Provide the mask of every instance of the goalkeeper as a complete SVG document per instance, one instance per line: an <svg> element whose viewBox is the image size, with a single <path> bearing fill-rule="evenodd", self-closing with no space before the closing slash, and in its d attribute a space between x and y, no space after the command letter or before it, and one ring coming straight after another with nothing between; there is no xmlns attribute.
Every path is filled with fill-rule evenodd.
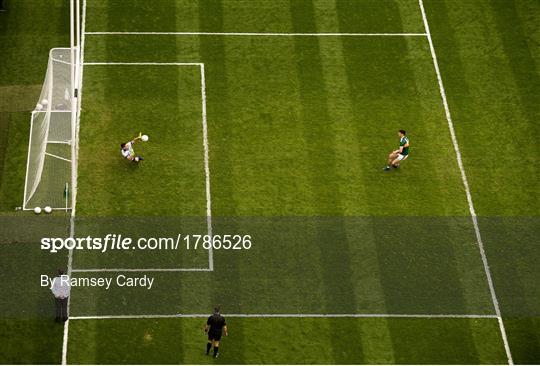
<svg viewBox="0 0 540 366"><path fill-rule="evenodd" d="M143 160L144 160L143 157L135 155L134 148L133 150L133 145L142 138L142 134L140 132L139 135L132 140L126 143L123 143L119 146L121 146L121 152L122 156L130 161L138 163L139 162Z"/></svg>

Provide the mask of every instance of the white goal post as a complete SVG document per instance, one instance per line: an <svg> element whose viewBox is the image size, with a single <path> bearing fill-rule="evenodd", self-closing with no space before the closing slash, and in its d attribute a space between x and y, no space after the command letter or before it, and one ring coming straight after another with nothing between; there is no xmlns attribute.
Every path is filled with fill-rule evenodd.
<svg viewBox="0 0 540 366"><path fill-rule="evenodd" d="M77 6L72 8L70 21L71 25L71 41L70 48L54 48L50 50L46 74L41 93L31 117L23 203L22 210L32 210L36 207L43 207L48 206L54 209L71 210L74 203L73 194L76 181L76 126L79 111L78 98L79 79L81 62L79 42L80 34L79 8L77 0Z"/></svg>

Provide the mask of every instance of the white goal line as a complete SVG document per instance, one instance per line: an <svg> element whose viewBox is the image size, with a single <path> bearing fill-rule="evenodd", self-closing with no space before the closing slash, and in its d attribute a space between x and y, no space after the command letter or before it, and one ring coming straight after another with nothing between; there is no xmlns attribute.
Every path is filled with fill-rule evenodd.
<svg viewBox="0 0 540 366"><path fill-rule="evenodd" d="M66 207L51 207L52 210L59 210L66 211ZM22 208L23 211L34 211L34 208ZM69 207L68 206L67 211L71 211L72 209L73 208ZM30 242L29 244L31 244Z"/></svg>
<svg viewBox="0 0 540 366"><path fill-rule="evenodd" d="M98 272L210 272L213 270L210 268L144 268L140 269L130 268L100 268L96 269L72 269L71 272L78 272L82 273L89 272L87 273Z"/></svg>
<svg viewBox="0 0 540 366"><path fill-rule="evenodd" d="M408 36L416 37L414 36L426 37L428 33L340 33L336 32L330 33L298 33L276 32L146 32L142 31L126 32L119 31L117 32L85 32L85 35L163 35L190 36L202 35L203 36L258 36L267 37L271 36L286 37L302 36L313 37L343 36L350 37L375 37L395 36L399 37Z"/></svg>
<svg viewBox="0 0 540 366"><path fill-rule="evenodd" d="M420 319L445 318L474 319L496 319L497 315L483 314L382 314L372 313L334 314L324 314L319 314L222 314L223 316L231 318L416 318ZM209 314L155 314L153 315L120 315L72 316L69 320L114 319L148 319L171 318L207 318Z"/></svg>

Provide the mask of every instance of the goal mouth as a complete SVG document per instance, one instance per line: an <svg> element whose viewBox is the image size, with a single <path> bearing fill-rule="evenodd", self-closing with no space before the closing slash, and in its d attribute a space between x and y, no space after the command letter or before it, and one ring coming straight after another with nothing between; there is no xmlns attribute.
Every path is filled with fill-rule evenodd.
<svg viewBox="0 0 540 366"><path fill-rule="evenodd" d="M41 93L31 116L31 122L28 150L23 205L23 210L32 210L36 207L50 207L54 210L69 210L73 207L69 187L73 186L73 173L75 157L74 136L77 108L74 96L74 71L73 52L71 48L52 48L49 53L48 65Z"/></svg>

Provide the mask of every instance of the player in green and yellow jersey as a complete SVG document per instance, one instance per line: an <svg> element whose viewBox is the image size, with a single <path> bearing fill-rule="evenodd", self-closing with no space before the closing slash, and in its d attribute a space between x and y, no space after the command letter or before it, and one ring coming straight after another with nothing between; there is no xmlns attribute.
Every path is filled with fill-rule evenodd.
<svg viewBox="0 0 540 366"><path fill-rule="evenodd" d="M398 168L401 161L403 161L408 158L409 152L409 148L410 144L405 130L399 130L398 134L400 138L399 149L391 152L388 157L388 162L383 171L390 171L391 167Z"/></svg>

